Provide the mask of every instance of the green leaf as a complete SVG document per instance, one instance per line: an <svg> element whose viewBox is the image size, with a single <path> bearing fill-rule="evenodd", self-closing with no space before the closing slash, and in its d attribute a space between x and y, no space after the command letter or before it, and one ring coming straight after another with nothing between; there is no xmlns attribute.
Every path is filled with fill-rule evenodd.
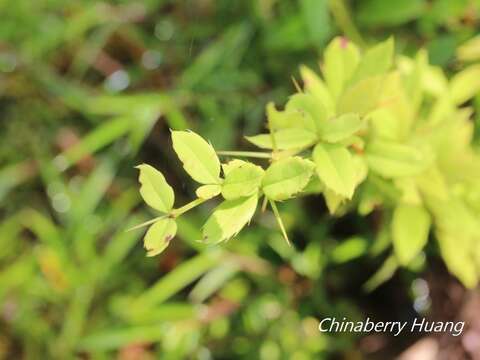
<svg viewBox="0 0 480 360"><path fill-rule="evenodd" d="M164 218L154 223L148 230L145 236L144 241L144 246L147 251L147 256L151 257L159 254L164 251L171 241L175 235L177 230L177 226L174 220L170 218Z"/></svg>
<svg viewBox="0 0 480 360"><path fill-rule="evenodd" d="M366 155L367 163L370 169L378 174L387 178L393 178L407 176L412 176L420 173L426 169L430 162L429 157L416 147L404 144L397 143L378 140L369 144L366 149Z"/></svg>
<svg viewBox="0 0 480 360"><path fill-rule="evenodd" d="M359 62L360 56L358 48L353 43L342 37L337 37L333 40L332 40L325 50L324 55L324 62L322 70L327 85L333 98L337 99L344 90L345 86L353 74Z"/></svg>
<svg viewBox="0 0 480 360"><path fill-rule="evenodd" d="M473 61L480 60L480 34L467 41L457 48L457 55L458 59L465 62L469 61Z"/></svg>
<svg viewBox="0 0 480 360"><path fill-rule="evenodd" d="M197 197L207 200L212 198L216 196L220 193L222 188L221 185L218 185L214 184L212 185L203 185L198 188L197 187L196 193Z"/></svg>
<svg viewBox="0 0 480 360"><path fill-rule="evenodd" d="M300 111L296 109L291 109L287 108L282 111L277 110L274 104L271 102L266 105L266 111L270 130L274 131L284 129L298 128L305 129L313 129L315 128L313 120L310 115L304 112Z"/></svg>
<svg viewBox="0 0 480 360"><path fill-rule="evenodd" d="M258 192L264 173L264 171L261 167L248 162L240 165L229 171L221 188L222 196L227 200L253 195L253 194Z"/></svg>
<svg viewBox="0 0 480 360"><path fill-rule="evenodd" d="M368 114L368 119L370 127L370 131L374 137L378 138L382 138L388 140L398 140L400 133L400 126L396 117L392 113L389 109L385 108L380 108Z"/></svg>
<svg viewBox="0 0 480 360"><path fill-rule="evenodd" d="M314 148L313 155L313 160L315 163L317 174L324 184L328 188L336 193L349 199L352 198L357 181L358 176L356 172L357 166L350 152L344 147L337 145L327 145L319 144Z"/></svg>
<svg viewBox="0 0 480 360"><path fill-rule="evenodd" d="M415 19L421 16L427 8L425 0L413 0L391 1L392 2L381 0L368 0L360 2L357 14L359 23L366 26L393 26L402 24Z"/></svg>
<svg viewBox="0 0 480 360"><path fill-rule="evenodd" d="M325 188L323 192L326 204L330 214L335 214L342 204L346 201L345 197L336 193L328 188Z"/></svg>
<svg viewBox="0 0 480 360"><path fill-rule="evenodd" d="M332 250L331 255L333 262L338 263L345 263L359 257L363 255L367 252L369 242L365 238L358 236L354 236L350 238L345 240L344 240Z"/></svg>
<svg viewBox="0 0 480 360"><path fill-rule="evenodd" d="M278 201L285 200L292 197L303 190L308 183L313 171L314 166L312 162L298 157L291 157L282 159L271 164L269 168L266 171L262 183L262 189L268 199Z"/></svg>
<svg viewBox="0 0 480 360"><path fill-rule="evenodd" d="M393 276L395 272L398 268L398 263L395 257L391 254L384 262L378 270L367 280L363 286L363 289L367 292L371 292L379 286L389 280Z"/></svg>
<svg viewBox="0 0 480 360"><path fill-rule="evenodd" d="M375 109L378 105L384 84L384 76L374 76L359 81L345 91L338 100L337 111L338 115L349 113L357 113L362 116Z"/></svg>
<svg viewBox="0 0 480 360"><path fill-rule="evenodd" d="M327 112L325 108L322 103L311 94L307 93L298 93L289 98L286 108L287 111L297 111L303 114L303 123L300 123L302 128L318 134L321 129L323 124L327 118ZM296 127L300 127L298 124Z"/></svg>
<svg viewBox="0 0 480 360"><path fill-rule="evenodd" d="M303 149L308 147L315 143L317 137L316 134L310 131L298 128L293 128L289 129L285 129L279 130L273 133L275 141L276 148L280 150ZM272 149L273 147L271 134L263 134L259 135L246 137L247 140L258 147L266 149Z"/></svg>
<svg viewBox="0 0 480 360"><path fill-rule="evenodd" d="M451 81L450 92L452 98L455 104L461 104L465 102L473 97L480 92L480 64L475 64L477 65L472 65L466 68L454 76Z"/></svg>
<svg viewBox="0 0 480 360"><path fill-rule="evenodd" d="M300 7L309 36L311 39L311 43L322 47L328 39L332 30L330 22L330 14L327 0L300 0Z"/></svg>
<svg viewBox="0 0 480 360"><path fill-rule="evenodd" d="M395 253L401 265L407 266L420 252L427 243L429 230L431 222L431 218L428 212L423 206L406 204L400 204L394 210L392 222L392 236Z"/></svg>
<svg viewBox="0 0 480 360"><path fill-rule="evenodd" d="M357 132L362 126L362 122L358 114L349 113L351 114L345 114L333 119L329 119L323 126L320 138L325 141L333 143L341 141L349 137Z"/></svg>
<svg viewBox="0 0 480 360"><path fill-rule="evenodd" d="M361 60L349 84L354 84L361 80L371 77L385 74L389 70L392 65L394 52L394 42L392 37L386 40L387 41L382 42L366 51Z"/></svg>
<svg viewBox="0 0 480 360"><path fill-rule="evenodd" d="M173 208L174 200L174 194L173 190L160 172L151 166L146 164L143 164L135 167L140 170L139 179L141 184L140 193L145 202L154 209L167 214Z"/></svg>
<svg viewBox="0 0 480 360"><path fill-rule="evenodd" d="M425 200L430 212L432 213L435 225L435 233L440 249L442 257L446 264L449 271L459 278L464 285L469 288L474 288L478 283L478 257L477 246L480 235L480 228L478 225L478 215L469 208L461 198L451 195L446 199L442 199L434 195L424 193Z"/></svg>
<svg viewBox="0 0 480 360"><path fill-rule="evenodd" d="M172 131L172 137L173 147L179 158L182 161L185 171L196 181L203 184L216 184L220 183L220 162L212 146L196 133L189 131Z"/></svg>
<svg viewBox="0 0 480 360"><path fill-rule="evenodd" d="M302 77L304 85L306 92L311 94L322 103L327 113L327 117L332 116L335 112L335 105L332 98L326 85L318 75L314 73L311 69L303 65L300 68L301 77Z"/></svg>
<svg viewBox="0 0 480 360"><path fill-rule="evenodd" d="M224 172L225 177L234 169L238 167L247 163L248 162L238 159L234 159L225 164L222 164L223 174Z"/></svg>
<svg viewBox="0 0 480 360"><path fill-rule="evenodd" d="M226 200L219 205L214 211L205 224L203 228L203 240L208 243L218 243L229 239L235 236L252 218L255 212L258 200L258 195L255 194L249 197L245 197L232 200Z"/></svg>
<svg viewBox="0 0 480 360"><path fill-rule="evenodd" d="M289 246L291 246L290 239L289 241L288 235L285 228L284 224L277 207L275 201L271 200L269 200L271 206L275 217L277 221L277 225L278 224L281 231L282 235Z"/></svg>

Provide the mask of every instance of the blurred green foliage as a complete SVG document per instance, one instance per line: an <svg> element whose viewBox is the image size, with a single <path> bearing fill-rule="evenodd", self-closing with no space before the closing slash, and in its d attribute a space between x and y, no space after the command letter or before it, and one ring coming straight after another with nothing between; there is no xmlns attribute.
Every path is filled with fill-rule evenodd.
<svg viewBox="0 0 480 360"><path fill-rule="evenodd" d="M223 247L207 247L197 242L205 215L201 209L181 221L177 238L161 258L146 258L139 233L124 230L150 217L141 209L134 166L146 161L161 169L170 183L184 192L176 196L181 203L193 194L194 186L186 179L170 148L168 129L194 129L222 150L246 145L241 135L262 132L266 102L283 103L294 88L289 77L298 78L298 64L315 67L322 49L334 35L343 34L364 46L395 34L398 51L411 54L426 46L432 63L441 65L448 72L478 59L478 40L470 40L479 32L479 0L389 2L377 0L338 1L314 0L288 1L169 0L121 1L0 0L0 358L111 358L132 359L235 358L290 359L329 358L337 353L356 358L371 351L368 345L359 346L354 335L330 336L317 332L318 318L326 315L359 319L370 313L378 317L410 314L413 299L408 287L425 267L423 262L393 279L395 292L387 283L381 296L362 292L362 286L384 259L383 250L389 246L388 236L376 232L379 219L348 216L341 220L330 218L319 199L282 205L285 224L295 239L295 248L288 247L275 229L275 219L267 214L259 218L255 227ZM376 280L391 275L387 260ZM402 306L389 306L391 299L404 299ZM473 101L477 123L480 98ZM387 346L393 353L403 344Z"/></svg>

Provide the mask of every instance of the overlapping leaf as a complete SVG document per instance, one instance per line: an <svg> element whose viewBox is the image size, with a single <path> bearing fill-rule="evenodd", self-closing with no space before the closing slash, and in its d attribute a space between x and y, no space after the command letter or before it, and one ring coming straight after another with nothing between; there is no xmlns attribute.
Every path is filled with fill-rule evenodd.
<svg viewBox="0 0 480 360"><path fill-rule="evenodd" d="M146 164L143 164L136 167L140 170L139 179L141 184L140 193L145 202L154 209L167 214L173 208L174 200L174 194L173 190L160 172L151 166Z"/></svg>
<svg viewBox="0 0 480 360"><path fill-rule="evenodd" d="M314 165L311 161L303 159L299 157L290 157L274 162L266 171L262 183L262 190L269 199L277 201L285 200L302 191L308 183L313 172Z"/></svg>
<svg viewBox="0 0 480 360"><path fill-rule="evenodd" d="M172 131L172 137L173 147L179 158L182 162L185 170L194 180L202 184L218 184L220 181L220 162L212 146L196 133L187 131Z"/></svg>
<svg viewBox="0 0 480 360"><path fill-rule="evenodd" d="M431 222L430 215L426 209L419 205L401 204L395 208L392 221L392 236L395 253L401 265L408 265L423 248L427 242L430 225Z"/></svg>
<svg viewBox="0 0 480 360"><path fill-rule="evenodd" d="M264 171L261 167L248 162L246 162L234 168L228 172L222 185L221 191L224 198L228 200L252 195L258 192L264 173Z"/></svg>
<svg viewBox="0 0 480 360"><path fill-rule="evenodd" d="M349 199L353 196L354 189L357 184L357 166L348 150L340 145L328 145L318 144L314 149L313 154L313 158L317 175L321 179L325 186L337 194L345 197Z"/></svg>
<svg viewBox="0 0 480 360"><path fill-rule="evenodd" d="M144 241L144 246L147 251L147 256L154 256L159 254L164 251L174 237L177 230L177 226L175 220L169 218L165 218L159 220L152 225L148 230L145 236Z"/></svg>
<svg viewBox="0 0 480 360"><path fill-rule="evenodd" d="M229 239L235 236L252 218L255 212L258 200L258 194L251 195L253 196L239 198L232 200L226 200L223 202L216 208L203 227L203 240L207 243L218 243Z"/></svg>
<svg viewBox="0 0 480 360"><path fill-rule="evenodd" d="M246 137L247 140L258 147L266 149L273 149L274 147L272 140L275 140L275 145L278 150L302 149L310 146L315 143L317 136L314 132L299 128L293 128L289 129L282 129L272 133L274 134L262 134L259 135Z"/></svg>

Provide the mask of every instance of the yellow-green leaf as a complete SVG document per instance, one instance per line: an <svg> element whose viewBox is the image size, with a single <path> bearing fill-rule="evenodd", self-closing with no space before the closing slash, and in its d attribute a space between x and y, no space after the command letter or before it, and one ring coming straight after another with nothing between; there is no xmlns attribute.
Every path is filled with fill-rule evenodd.
<svg viewBox="0 0 480 360"><path fill-rule="evenodd" d="M426 169L430 163L429 155L424 153L418 148L409 145L392 142L378 140L369 144L366 149L366 155L367 163L370 169L378 174L387 178L391 178L407 176L412 176L420 173Z"/></svg>
<svg viewBox="0 0 480 360"><path fill-rule="evenodd" d="M144 246L147 251L147 256L154 256L159 254L164 251L174 237L177 230L177 226L175 220L168 218L164 218L154 223L148 230L145 236L144 241Z"/></svg>
<svg viewBox="0 0 480 360"><path fill-rule="evenodd" d="M327 87L320 77L316 74L311 69L307 67L302 65L300 68L300 72L303 80L305 90L319 100L323 105L326 111L328 117L335 113L335 105Z"/></svg>
<svg viewBox="0 0 480 360"><path fill-rule="evenodd" d="M427 243L431 219L430 215L424 207L419 205L401 204L394 209L392 224L392 237L395 254L400 264L406 266L416 257Z"/></svg>
<svg viewBox="0 0 480 360"><path fill-rule="evenodd" d="M450 93L453 100L456 104L461 104L473 97L480 92L480 64L476 64L468 67L463 70L455 75L451 80Z"/></svg>
<svg viewBox="0 0 480 360"><path fill-rule="evenodd" d="M279 150L301 149L306 148L315 143L317 137L315 133L301 128L292 128L288 129L279 130L273 133L276 147ZM273 149L272 136L271 134L262 134L254 136L246 137L247 140L258 147L266 149Z"/></svg>
<svg viewBox="0 0 480 360"><path fill-rule="evenodd" d="M224 198L228 200L252 195L258 191L264 174L264 170L261 167L248 162L246 162L238 166L228 172L222 185L221 191Z"/></svg>
<svg viewBox="0 0 480 360"><path fill-rule="evenodd" d="M313 160L315 164L317 174L327 188L333 191L337 194L345 197L351 199L353 195L355 187L357 183L358 176L356 172L358 166L355 162L350 152L344 147L337 145L327 145L319 144L314 148L313 155Z"/></svg>
<svg viewBox="0 0 480 360"><path fill-rule="evenodd" d="M339 98L337 108L337 112L339 115L349 113L357 113L360 115L364 115L378 107L378 105L384 84L384 76L374 76L376 77L371 77L361 80L347 89Z"/></svg>
<svg viewBox="0 0 480 360"><path fill-rule="evenodd" d="M303 121L302 128L318 134L321 129L323 124L327 118L327 112L322 102L309 93L298 93L289 98L286 108L287 111L297 111L303 114ZM298 125L295 127L299 127Z"/></svg>
<svg viewBox="0 0 480 360"><path fill-rule="evenodd" d="M174 194L173 190L167 182L161 172L160 172L151 166L146 164L143 164L135 167L140 170L139 179L141 184L140 193L145 202L154 209L167 214L173 207L174 201Z"/></svg>
<svg viewBox="0 0 480 360"><path fill-rule="evenodd" d="M314 165L311 161L303 159L299 157L291 157L289 158L285 158L271 164L269 168L265 172L262 183L262 188L266 196L271 200L279 201L287 199L302 191L308 183L313 172Z"/></svg>
<svg viewBox="0 0 480 360"><path fill-rule="evenodd" d="M220 183L220 163L215 151L211 145L196 133L189 131L172 131L172 137L173 147L179 158L182 161L185 171L196 181L203 184L216 184Z"/></svg>
<svg viewBox="0 0 480 360"><path fill-rule="evenodd" d="M231 171L239 166L243 165L244 164L248 162L238 159L234 159L228 162L229 163L222 164L222 167L224 175L227 176L229 173Z"/></svg>
<svg viewBox="0 0 480 360"><path fill-rule="evenodd" d="M343 91L345 86L352 76L359 62L360 56L358 48L353 43L342 37L336 37L326 48L324 54L324 65L323 63L322 71L328 87L333 98L336 99Z"/></svg>
<svg viewBox="0 0 480 360"><path fill-rule="evenodd" d="M268 103L266 107L266 111L270 130L275 131L283 129L299 128L309 130L313 132L315 131L315 124L313 119L310 114L305 111L302 111L288 103L284 111L278 111L273 103Z"/></svg>
<svg viewBox="0 0 480 360"><path fill-rule="evenodd" d="M208 243L218 243L229 239L235 236L252 218L255 212L258 200L258 194L251 195L253 196L239 198L232 200L226 200L223 202L216 208L203 227L203 240Z"/></svg>
<svg viewBox="0 0 480 360"><path fill-rule="evenodd" d="M367 50L363 56L350 82L352 84L370 77L385 74L389 70L392 65L394 52L394 43L393 38L390 38Z"/></svg>
<svg viewBox="0 0 480 360"><path fill-rule="evenodd" d="M358 114L350 113L349 114L345 114L335 118L330 119L323 125L320 138L325 141L333 143L341 141L349 137L354 134L360 130L362 126L362 122Z"/></svg>
<svg viewBox="0 0 480 360"><path fill-rule="evenodd" d="M477 35L466 42L457 48L457 57L462 61L471 61L480 60L480 35Z"/></svg>
<svg viewBox="0 0 480 360"><path fill-rule="evenodd" d="M203 185L198 188L197 187L196 193L197 197L206 200L210 199L216 196L220 193L222 188L221 185L211 184L213 185Z"/></svg>

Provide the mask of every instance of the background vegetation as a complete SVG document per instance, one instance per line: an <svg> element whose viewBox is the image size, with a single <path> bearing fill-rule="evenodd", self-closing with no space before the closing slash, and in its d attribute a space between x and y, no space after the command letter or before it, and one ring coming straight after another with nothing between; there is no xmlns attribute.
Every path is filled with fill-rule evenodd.
<svg viewBox="0 0 480 360"><path fill-rule="evenodd" d="M273 0L230 1L224 0L71 1L49 0L0 1L0 358L82 358L161 359L259 358L263 359L392 358L418 341L418 335L395 338L382 335L361 336L319 334L318 319L326 315L359 319L369 316L377 320L410 319L423 313L435 319L476 319L469 315L478 303L477 291L468 291L447 273L434 248L427 247L428 257L408 270L376 272L387 255L374 246L376 214L365 218L352 213L338 219L330 217L321 197L291 201L281 209L295 248L285 244L270 213L261 214L247 231L221 247L207 246L197 242L208 209L200 209L181 221L177 238L161 256L147 259L141 243L142 231L124 232L128 228L151 217L139 197L136 165L145 161L162 170L182 203L193 197L195 187L186 177L170 146L169 129L193 129L221 149L248 147L243 137L263 130L265 104L271 100L281 105L294 90L291 78L299 78L298 66L303 63L315 69L323 48L334 35L343 34L363 47L395 34L397 53L412 54L425 46L431 62L451 73L480 58L480 40L463 46L479 32L479 0L406 0L394 2L379 0L336 1L316 0L285 1ZM478 332L467 338L436 337L435 343L448 358L464 358L478 350ZM375 290L365 291L365 283L376 273ZM474 120L479 125L480 96L476 96Z"/></svg>

